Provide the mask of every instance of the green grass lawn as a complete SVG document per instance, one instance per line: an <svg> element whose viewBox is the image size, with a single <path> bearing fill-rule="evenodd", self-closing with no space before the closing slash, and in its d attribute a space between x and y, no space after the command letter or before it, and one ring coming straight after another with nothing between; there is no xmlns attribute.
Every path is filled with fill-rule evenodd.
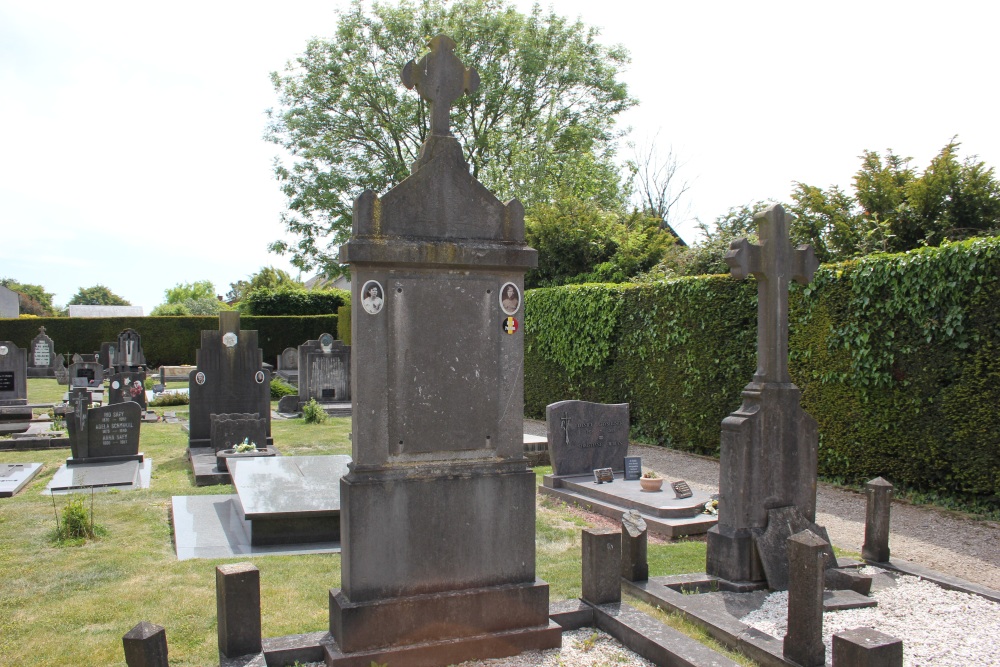
<svg viewBox="0 0 1000 667"><path fill-rule="evenodd" d="M55 514L65 506L68 496L47 497L39 494L69 454L68 449L0 453L0 461L7 463L42 462L45 467L32 483L13 498L0 499L0 571L6 574L0 589L0 665L125 665L121 636L142 619L166 627L171 665L218 665L214 571L218 564L250 560L261 570L262 632L268 637L324 630L328 628L328 590L340 584L340 555L276 556L176 561L169 518L172 495L233 494L232 486L195 487L186 455L187 436L178 425L160 422L141 426L140 448L153 462L151 489L137 491L96 493L92 495L96 523L107 529L104 537L75 546L59 546L53 539L56 526ZM552 502L537 502L537 576L549 583L552 601L580 596L580 532L588 520ZM275 444L284 455L350 454L350 418L337 418L318 425L296 420L273 420L272 428ZM704 570L705 543L688 541L649 546L650 571L654 576ZM42 398L65 390L50 379L30 379L29 402L52 402ZM186 405L156 410L185 414Z"/></svg>

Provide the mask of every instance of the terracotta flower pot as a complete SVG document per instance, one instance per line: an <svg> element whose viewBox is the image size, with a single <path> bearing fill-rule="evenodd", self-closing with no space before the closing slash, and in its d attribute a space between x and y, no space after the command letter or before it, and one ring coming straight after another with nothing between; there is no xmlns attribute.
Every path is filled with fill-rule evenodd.
<svg viewBox="0 0 1000 667"><path fill-rule="evenodd" d="M641 477L639 481L643 491L653 492L660 491L663 483L663 478L651 478Z"/></svg>

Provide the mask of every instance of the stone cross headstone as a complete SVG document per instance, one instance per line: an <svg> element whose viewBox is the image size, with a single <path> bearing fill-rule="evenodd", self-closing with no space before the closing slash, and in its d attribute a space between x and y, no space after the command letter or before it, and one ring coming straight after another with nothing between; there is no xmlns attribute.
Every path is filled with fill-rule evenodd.
<svg viewBox="0 0 1000 667"><path fill-rule="evenodd" d="M20 348L10 341L0 341L0 406L18 406L27 404L27 354L25 349Z"/></svg>
<svg viewBox="0 0 1000 667"><path fill-rule="evenodd" d="M548 405L546 409L546 420L549 451L554 475L590 475L594 469L611 468L615 471L623 471L625 458L628 448L629 424L629 404L604 404L573 400L567 400Z"/></svg>
<svg viewBox="0 0 1000 667"><path fill-rule="evenodd" d="M505 205L471 176L461 146L448 129L450 106L463 91L474 89L478 78L456 58L454 41L440 35L431 41L429 55L404 69L403 80L432 105L431 131L409 177L380 198L368 190L355 201L352 236L340 250L340 259L351 265L352 302L360 305L352 318L352 357L353 463L341 482L342 589L330 591L330 631L337 645L327 649L327 664L335 664L336 656L374 650L393 664L407 660L391 652L420 643L423 657L444 664L497 656L497 633L516 633L521 650L559 646L561 639L548 624L548 585L535 579L534 518L534 477L523 454L523 329L506 326L507 320L522 317L519 303L502 310L501 289L510 283L520 295L525 271L537 264L537 254L524 241L523 207L514 200ZM367 622L376 613L380 623Z"/></svg>
<svg viewBox="0 0 1000 667"><path fill-rule="evenodd" d="M145 412L148 406L145 385L146 374L144 370L138 371L115 372L109 379L109 404L116 404L131 401L139 404L141 409Z"/></svg>
<svg viewBox="0 0 1000 667"><path fill-rule="evenodd" d="M321 403L328 402L345 402L350 400L350 357L351 347L335 339L330 333L324 333L316 340L310 340L298 347L297 354L299 401L299 407L313 399Z"/></svg>
<svg viewBox="0 0 1000 667"><path fill-rule="evenodd" d="M267 420L266 443L256 443L260 446L273 444L270 432L270 376L262 366L263 354L258 345L257 330L240 330L240 314L236 311L224 311L220 313L218 331L201 331L201 348L196 352L197 366L189 375L190 417L189 447L211 447L211 414L257 413Z"/></svg>
<svg viewBox="0 0 1000 667"><path fill-rule="evenodd" d="M112 349L113 359L112 365L120 372L135 371L141 367L145 367L146 363L141 343L141 336L133 329L129 328L124 330L119 334L116 346Z"/></svg>
<svg viewBox="0 0 1000 667"><path fill-rule="evenodd" d="M738 280L753 275L758 282L758 365L751 382L744 388L742 406L723 420L721 441L719 523L708 532L706 572L728 582L753 583L766 581L752 531L767 529L768 510L791 506L810 524L815 518L818 431L816 421L800 408L800 392L788 376L788 281L808 283L819 264L810 246L791 247L788 237L790 218L778 204L757 215L760 244L751 244L745 239L733 242L725 260Z"/></svg>
<svg viewBox="0 0 1000 667"><path fill-rule="evenodd" d="M54 342L45 332L45 326L39 328L39 333L32 340L28 352L28 377L54 377L57 359Z"/></svg>

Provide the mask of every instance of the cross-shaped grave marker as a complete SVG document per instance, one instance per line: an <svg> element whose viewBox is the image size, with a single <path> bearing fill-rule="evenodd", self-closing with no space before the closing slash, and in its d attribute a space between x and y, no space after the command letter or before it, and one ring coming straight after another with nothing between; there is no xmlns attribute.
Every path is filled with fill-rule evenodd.
<svg viewBox="0 0 1000 667"><path fill-rule="evenodd" d="M438 35L430 41L430 52L417 62L409 61L402 71L402 82L409 89L416 88L421 97L430 103L431 115L431 134L439 136L452 136L450 128L450 110L455 101L465 93L473 94L478 88L480 80L476 68L466 68L454 53L456 43L450 38L444 35Z"/></svg>
<svg viewBox="0 0 1000 667"><path fill-rule="evenodd" d="M818 265L813 248L808 245L801 245L794 250L788 240L789 218L782 206L775 204L753 217L758 224L760 244L752 244L745 238L733 242L725 258L733 277L743 279L752 274L758 280L758 365L753 381L761 383L769 382L784 383L792 382L788 373L788 284L790 278L801 284L809 283Z"/></svg>

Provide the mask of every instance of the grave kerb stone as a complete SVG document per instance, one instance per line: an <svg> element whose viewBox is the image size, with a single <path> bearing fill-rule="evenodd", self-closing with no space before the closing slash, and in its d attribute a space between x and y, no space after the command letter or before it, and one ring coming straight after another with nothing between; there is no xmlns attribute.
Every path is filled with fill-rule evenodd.
<svg viewBox="0 0 1000 667"><path fill-rule="evenodd" d="M825 667L825 647L822 636L824 580L829 543L807 529L788 538L789 581L787 631L783 645L783 656L804 667Z"/></svg>

